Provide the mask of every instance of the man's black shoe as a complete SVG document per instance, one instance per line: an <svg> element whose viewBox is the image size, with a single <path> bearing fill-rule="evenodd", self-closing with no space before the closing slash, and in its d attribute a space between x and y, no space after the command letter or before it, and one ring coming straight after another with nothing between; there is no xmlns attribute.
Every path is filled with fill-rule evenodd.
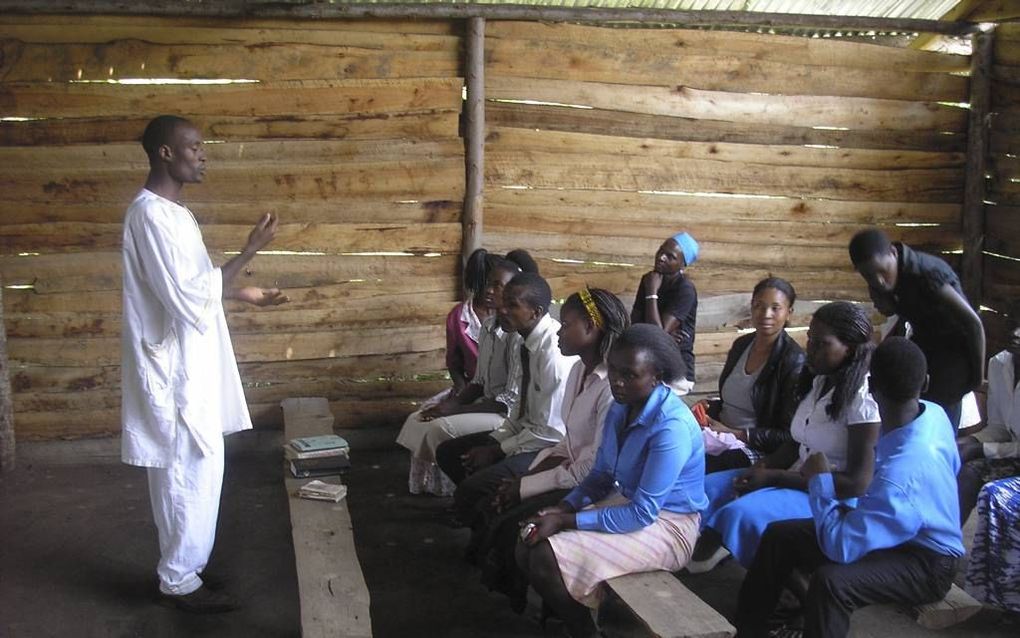
<svg viewBox="0 0 1020 638"><path fill-rule="evenodd" d="M183 611L200 614L210 613L225 613L236 609L240 606L232 597L223 592L214 592L205 585L193 592L183 595L173 595L160 592L158 599L159 604L170 607L174 607Z"/></svg>

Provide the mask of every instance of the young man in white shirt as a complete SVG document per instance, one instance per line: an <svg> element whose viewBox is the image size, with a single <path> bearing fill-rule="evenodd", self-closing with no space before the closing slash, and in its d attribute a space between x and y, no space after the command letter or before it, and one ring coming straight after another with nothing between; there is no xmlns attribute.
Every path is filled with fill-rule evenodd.
<svg viewBox="0 0 1020 638"><path fill-rule="evenodd" d="M561 410L566 380L577 357L564 357L559 350L557 335L560 323L547 314L552 294L547 282L536 273L521 273L513 278L504 290L504 302L500 310L505 319L524 339L521 351L522 379L520 385L518 415L514 418L507 418L494 432L472 434L445 442L436 451L437 463L458 486L454 496L459 522L470 525L476 517L475 507L480 502L488 502L504 478L515 478L524 474L539 451L562 440L565 430Z"/></svg>
<svg viewBox="0 0 1020 638"><path fill-rule="evenodd" d="M223 311L222 299L232 298L260 306L278 305L288 300L279 290L230 286L240 270L276 235L277 218L267 212L254 227L242 252L217 269L211 262L194 216L179 200L184 185L203 181L206 161L201 134L191 122L175 116L158 116L147 125L141 142L151 164L147 181L126 212L123 239L122 420L122 462L148 468L150 498L159 538L159 602L193 613L217 613L236 608L236 602L219 589L220 581L203 573L214 542L223 472L223 435L252 428Z"/></svg>

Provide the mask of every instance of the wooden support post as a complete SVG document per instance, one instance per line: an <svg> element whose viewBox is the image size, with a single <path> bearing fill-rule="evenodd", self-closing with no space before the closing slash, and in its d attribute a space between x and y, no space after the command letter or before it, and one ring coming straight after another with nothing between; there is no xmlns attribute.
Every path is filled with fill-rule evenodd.
<svg viewBox="0 0 1020 638"><path fill-rule="evenodd" d="M485 121L485 83L484 62L485 18L473 17L468 19L466 50L466 93L464 129L465 147L466 179L465 197L463 211L463 228L462 253L465 264L469 255L482 245L483 219Z"/></svg>
<svg viewBox="0 0 1020 638"><path fill-rule="evenodd" d="M4 320L3 303L3 283L0 279L0 473L10 472L15 466L15 438L13 418L12 397Z"/></svg>
<svg viewBox="0 0 1020 638"><path fill-rule="evenodd" d="M979 308L982 300L983 256L985 221L986 170L989 133L990 83L993 52L994 31L972 35L972 55L970 85L970 111L967 142L965 182L962 212L963 252L961 267L962 289L973 307Z"/></svg>

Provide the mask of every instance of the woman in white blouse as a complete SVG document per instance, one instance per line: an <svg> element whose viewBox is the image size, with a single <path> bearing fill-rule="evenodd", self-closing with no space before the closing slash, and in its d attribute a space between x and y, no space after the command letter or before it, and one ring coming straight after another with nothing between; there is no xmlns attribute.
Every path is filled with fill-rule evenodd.
<svg viewBox="0 0 1020 638"><path fill-rule="evenodd" d="M800 465L814 452L824 452L833 466L837 494L844 499L856 498L866 490L873 474L874 450L880 428L879 408L868 392L867 375L873 346L871 321L862 308L848 302L833 302L819 308L813 316L808 333L807 364L810 374L802 378L804 395L791 422L792 440L751 468L714 473L706 476L705 487L711 504L704 514L705 527L688 570L698 572L710 570L730 552L746 567L750 566L765 528L773 521L811 517L806 481L799 473Z"/></svg>

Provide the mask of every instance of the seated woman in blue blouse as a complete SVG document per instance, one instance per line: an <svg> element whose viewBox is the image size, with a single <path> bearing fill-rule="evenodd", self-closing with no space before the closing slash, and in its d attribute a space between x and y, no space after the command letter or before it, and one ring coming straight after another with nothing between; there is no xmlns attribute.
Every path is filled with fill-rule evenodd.
<svg viewBox="0 0 1020 638"><path fill-rule="evenodd" d="M594 465L584 480L559 503L525 522L515 558L546 605L565 622L571 636L578 638L597 635L589 608L597 608L602 596L602 581L629 573L660 570L676 571L682 568L692 553L700 522L699 512L708 505L704 489L704 447L699 427L687 406L669 390L668 383L685 375L683 360L674 340L659 327L640 323L622 333L608 355L608 374L614 402L608 411Z"/></svg>
<svg viewBox="0 0 1020 638"><path fill-rule="evenodd" d="M832 463L834 481L839 499L852 499L862 494L871 482L874 464L874 450L880 428L878 407L868 391L867 375L874 346L870 318L859 306L846 302L832 302L821 307L813 315L808 332L806 362L814 377L804 376L803 397L791 421L792 440L751 468L724 471L708 475L704 484L711 504L705 513L705 529L687 570L695 573L710 570L730 551L745 568L751 564L763 532L770 522L811 516L806 481L798 470L811 454L822 451Z"/></svg>

